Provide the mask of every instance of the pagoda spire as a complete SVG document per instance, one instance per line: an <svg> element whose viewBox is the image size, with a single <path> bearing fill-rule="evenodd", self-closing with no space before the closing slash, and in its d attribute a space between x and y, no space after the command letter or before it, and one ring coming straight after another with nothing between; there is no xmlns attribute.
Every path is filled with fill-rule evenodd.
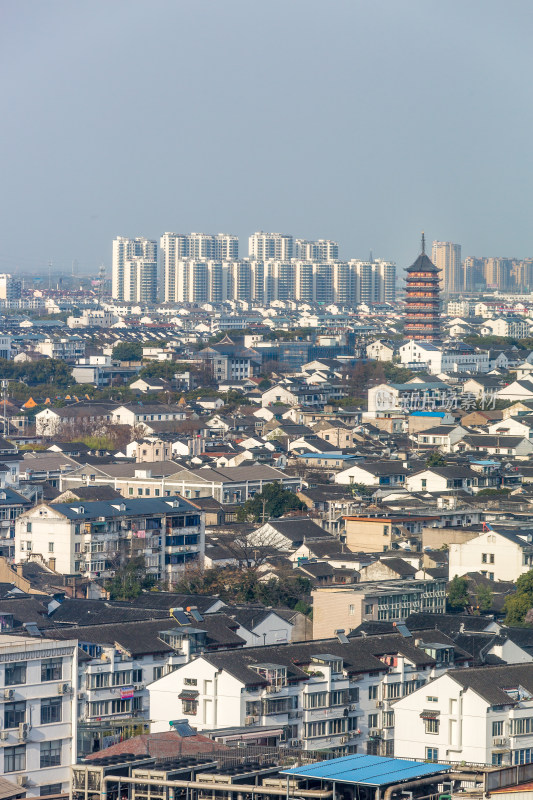
<svg viewBox="0 0 533 800"><path fill-rule="evenodd" d="M425 254L425 235L424 231L422 231L421 238L421 253L424 254Z"/></svg>

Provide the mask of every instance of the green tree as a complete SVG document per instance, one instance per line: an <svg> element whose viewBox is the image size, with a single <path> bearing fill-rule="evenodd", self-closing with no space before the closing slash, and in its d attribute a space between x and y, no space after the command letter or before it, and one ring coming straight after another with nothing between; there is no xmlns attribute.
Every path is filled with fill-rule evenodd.
<svg viewBox="0 0 533 800"><path fill-rule="evenodd" d="M479 584L475 591L475 603L480 613L489 611L492 607L493 599L493 594L489 586L485 584Z"/></svg>
<svg viewBox="0 0 533 800"><path fill-rule="evenodd" d="M426 467L437 467L446 466L446 461L442 453L437 450L433 450L430 454L426 460Z"/></svg>
<svg viewBox="0 0 533 800"><path fill-rule="evenodd" d="M131 601L140 595L143 590L153 587L155 581L152 577L147 575L145 561L143 557L134 557L116 571L114 576L105 586L110 596L110 600L118 600Z"/></svg>
<svg viewBox="0 0 533 800"><path fill-rule="evenodd" d="M305 505L292 491L283 489L281 483L272 483L265 486L261 492L248 500L237 510L237 521L261 521L282 516L286 512L292 510L303 510Z"/></svg>
<svg viewBox="0 0 533 800"><path fill-rule="evenodd" d="M121 361L140 361L142 358L142 346L140 343L132 342L122 342L114 347L112 353L113 359Z"/></svg>
<svg viewBox="0 0 533 800"><path fill-rule="evenodd" d="M516 582L516 593L506 598L504 609L506 611L505 624L511 626L522 626L526 624L526 616L533 606L533 570L529 570L528 572L521 575Z"/></svg>
<svg viewBox="0 0 533 800"><path fill-rule="evenodd" d="M459 576L455 576L450 583L448 589L448 604L452 610L458 611L465 608L470 603L468 591L468 583L467 579Z"/></svg>

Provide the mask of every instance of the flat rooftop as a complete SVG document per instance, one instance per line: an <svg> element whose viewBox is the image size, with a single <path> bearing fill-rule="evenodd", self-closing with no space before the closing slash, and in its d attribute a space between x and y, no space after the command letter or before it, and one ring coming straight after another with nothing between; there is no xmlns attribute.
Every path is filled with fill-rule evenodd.
<svg viewBox="0 0 533 800"><path fill-rule="evenodd" d="M446 764L421 762L361 754L353 754L347 756L290 769L282 772L283 775L305 778L325 780L376 787L413 780L449 771L450 766Z"/></svg>

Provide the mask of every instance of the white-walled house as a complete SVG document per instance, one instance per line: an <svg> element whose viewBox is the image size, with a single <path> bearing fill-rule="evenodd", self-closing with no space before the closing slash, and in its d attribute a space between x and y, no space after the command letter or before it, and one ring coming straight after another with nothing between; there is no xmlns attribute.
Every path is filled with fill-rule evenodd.
<svg viewBox="0 0 533 800"><path fill-rule="evenodd" d="M450 579L473 572L481 572L487 577L496 581L510 581L515 582L519 576L533 568L533 534L517 529L485 530L474 538L462 543L449 545L449 573Z"/></svg>
<svg viewBox="0 0 533 800"><path fill-rule="evenodd" d="M79 501L72 503L40 504L20 515L15 522L15 561L19 563L39 555L50 567L63 574L71 575L82 574L89 578L111 577L118 565L129 555L143 556L148 574L153 575L156 580L168 580L171 584L187 565L201 564L205 548L205 516L198 508L180 496L163 498L119 499L115 502L101 501Z"/></svg>
<svg viewBox="0 0 533 800"><path fill-rule="evenodd" d="M453 490L462 490L470 493L474 493L478 480L478 475L468 467L459 465L457 466L430 467L407 476L405 484L408 491L419 492L423 491L432 492L443 492Z"/></svg>
<svg viewBox="0 0 533 800"><path fill-rule="evenodd" d="M395 634L352 639L344 643L336 639L314 641L279 647L247 648L237 651L222 651L201 656L149 685L152 732L170 731L170 721L186 716L197 730L233 728L249 729L252 734L255 727L270 726L281 740L304 749L363 747L375 754L390 754L393 748L394 722L393 701L423 685L439 668L437 660L422 647L416 647L413 641ZM443 648L453 664L453 646Z"/></svg>
<svg viewBox="0 0 533 800"><path fill-rule="evenodd" d="M516 665L488 666L466 670L452 670L395 703L395 742L394 755L398 757L500 765L530 763L533 759L533 663Z"/></svg>
<svg viewBox="0 0 533 800"><path fill-rule="evenodd" d="M70 785L70 765L77 762L77 640L67 639L63 641L33 637L24 638L0 635L0 677L3 699L0 705L1 742L0 753L0 773L9 780L25 788L26 798L68 793Z"/></svg>

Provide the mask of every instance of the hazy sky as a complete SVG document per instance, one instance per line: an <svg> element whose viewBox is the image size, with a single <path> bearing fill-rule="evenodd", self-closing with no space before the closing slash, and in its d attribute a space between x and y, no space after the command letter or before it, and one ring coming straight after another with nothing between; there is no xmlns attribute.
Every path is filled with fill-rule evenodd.
<svg viewBox="0 0 533 800"><path fill-rule="evenodd" d="M405 266L416 258L422 228L427 237L461 242L464 255L533 256L533 233L531 224L533 107L531 95L533 3L529 0L23 0L0 0L1 109L0 270L40 271L50 259L68 271L74 258L84 272L111 261L111 240L116 235L158 237L164 231L232 232L240 236L241 255L247 255L247 235L258 229L291 233L300 237L338 239L342 257L367 257L369 251Z"/></svg>

